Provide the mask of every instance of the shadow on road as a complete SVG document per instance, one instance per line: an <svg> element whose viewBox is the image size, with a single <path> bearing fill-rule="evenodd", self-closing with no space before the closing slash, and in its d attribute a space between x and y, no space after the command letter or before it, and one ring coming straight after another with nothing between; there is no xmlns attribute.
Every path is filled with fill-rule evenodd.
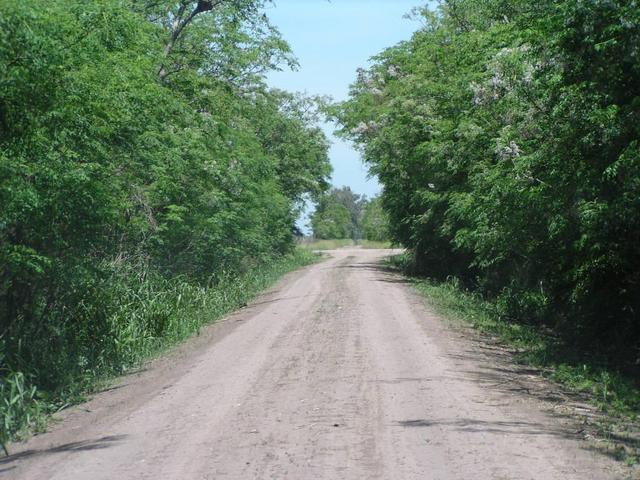
<svg viewBox="0 0 640 480"><path fill-rule="evenodd" d="M398 274L397 271L381 263L366 263L357 263L345 265L339 265L329 268L342 269L365 270L381 274L374 280L387 283L408 284L412 283L411 280L404 277Z"/></svg>
<svg viewBox="0 0 640 480"><path fill-rule="evenodd" d="M73 442L46 449L32 450L28 450L11 455L4 458L0 459L0 465L6 465L21 459L50 455L69 452L78 452L103 449L118 445L128 436L126 435L112 435L93 440L86 440L77 442ZM4 469L0 469L0 473L9 470L16 467L11 467Z"/></svg>
<svg viewBox="0 0 640 480"><path fill-rule="evenodd" d="M444 420L438 420L416 419L397 421L396 424L402 427L435 427L440 426L451 427L458 431L477 433L493 433L523 435L544 435L559 436L567 438L575 438L575 434L558 429L548 427L539 423L526 422L522 421L488 421L462 418L464 419Z"/></svg>

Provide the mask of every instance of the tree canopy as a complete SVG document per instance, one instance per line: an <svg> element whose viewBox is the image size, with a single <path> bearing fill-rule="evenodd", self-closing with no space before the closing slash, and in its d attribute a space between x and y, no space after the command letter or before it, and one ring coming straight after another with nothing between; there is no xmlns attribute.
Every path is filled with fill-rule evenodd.
<svg viewBox="0 0 640 480"><path fill-rule="evenodd" d="M339 188L333 188L328 192L322 195L318 199L315 211L311 216L311 226L315 237L321 239L345 239L350 238L354 240L362 238L362 218L364 209L368 202L366 196L354 193L349 187L345 186Z"/></svg>
<svg viewBox="0 0 640 480"><path fill-rule="evenodd" d="M504 316L557 327L576 341L597 339L602 347L624 343L634 348L611 349L613 354L633 357L640 334L640 156L640 10L634 2L614 1L447 0L434 11L427 8L416 10L424 25L411 39L379 53L370 69L360 71L348 99L334 111L342 126L342 134L360 146L367 164L385 186L381 202L389 215L391 236L412 250L418 270L439 279L454 276L497 301Z"/></svg>
<svg viewBox="0 0 640 480"><path fill-rule="evenodd" d="M386 211L383 209L381 200L378 196L369 200L365 205L362 216L362 237L368 240L380 242L385 242L389 240L389 220Z"/></svg>

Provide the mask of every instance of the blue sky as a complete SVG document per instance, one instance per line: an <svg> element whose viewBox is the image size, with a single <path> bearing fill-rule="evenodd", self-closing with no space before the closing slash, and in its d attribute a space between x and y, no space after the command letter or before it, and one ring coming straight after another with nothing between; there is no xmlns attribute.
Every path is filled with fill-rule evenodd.
<svg viewBox="0 0 640 480"><path fill-rule="evenodd" d="M268 8L267 13L273 24L277 26L292 48L301 65L297 71L274 72L267 77L270 85L283 89L331 96L336 100L347 99L349 85L355 79L357 67L367 67L368 59L382 50L410 37L413 32L419 28L419 23L402 17L414 7L424 5L425 1L409 0L275 0L275 5ZM334 171L332 181L335 186L349 185L356 193L363 193L370 197L379 193L380 187L376 179L367 179L367 172L360 160L359 155L350 145L331 136L332 146L330 154ZM325 130L329 135L333 130L332 125L325 125Z"/></svg>

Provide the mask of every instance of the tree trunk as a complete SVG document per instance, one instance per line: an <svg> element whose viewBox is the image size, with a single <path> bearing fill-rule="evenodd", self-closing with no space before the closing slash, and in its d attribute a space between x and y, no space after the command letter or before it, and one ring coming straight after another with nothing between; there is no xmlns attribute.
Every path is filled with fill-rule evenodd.
<svg viewBox="0 0 640 480"><path fill-rule="evenodd" d="M182 2L171 25L171 33L163 51L164 57L168 58L185 28L193 21L195 17L202 13L210 11L222 4L225 0L208 1L198 0L192 10L185 16L189 6L193 5L194 1ZM158 74L161 80L165 80L169 72L164 62L160 68Z"/></svg>

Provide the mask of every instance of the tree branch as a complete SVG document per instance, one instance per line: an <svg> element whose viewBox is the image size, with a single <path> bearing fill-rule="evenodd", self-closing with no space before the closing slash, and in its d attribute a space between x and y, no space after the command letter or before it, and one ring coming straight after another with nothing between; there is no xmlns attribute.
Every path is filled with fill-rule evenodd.
<svg viewBox="0 0 640 480"><path fill-rule="evenodd" d="M173 20L171 27L171 34L165 46L163 53L165 58L169 56L173 50L183 31L199 14L210 11L222 4L226 0L198 0L196 5L186 17L184 16L188 7L192 2L181 2L180 6ZM164 63L160 68L158 74L162 81L168 76L168 71Z"/></svg>

